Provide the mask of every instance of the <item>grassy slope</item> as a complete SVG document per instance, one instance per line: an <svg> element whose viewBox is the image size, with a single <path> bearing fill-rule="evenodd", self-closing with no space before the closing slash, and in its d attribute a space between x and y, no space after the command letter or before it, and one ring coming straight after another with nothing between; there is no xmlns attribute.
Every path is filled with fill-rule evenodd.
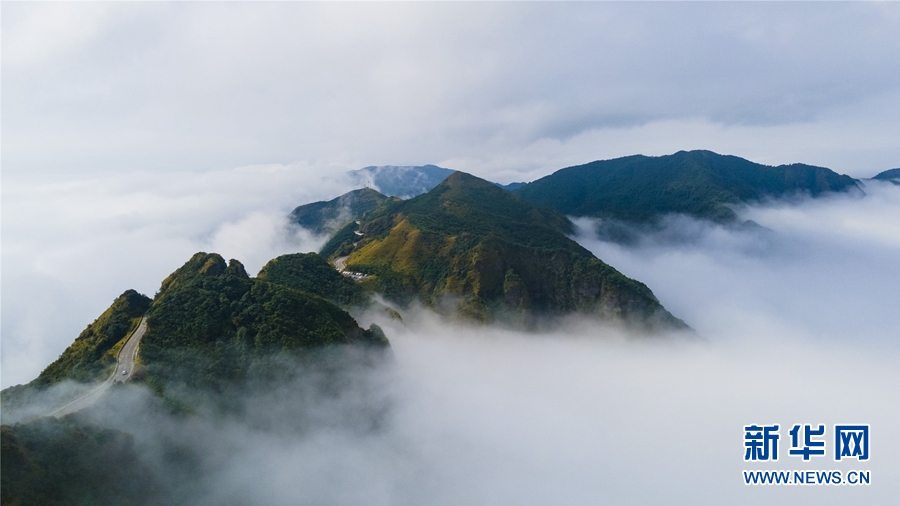
<svg viewBox="0 0 900 506"><path fill-rule="evenodd" d="M109 368L115 365L117 346L137 325L140 319L150 307L151 299L133 290L128 290L116 299L106 311L83 331L58 359L45 368L33 383L34 386L43 387L68 379L84 382L98 380L109 374Z"/></svg>
<svg viewBox="0 0 900 506"><path fill-rule="evenodd" d="M737 216L728 206L733 204L755 202L767 197L789 196L799 191L815 196L828 192L846 191L858 187L855 180L825 168L798 164L774 167L757 164L738 157L720 155L707 151L682 152L667 156L651 157L637 155L562 169L516 190L516 194L526 200L555 209L567 215L588 216L645 222L667 213L683 213L720 222L733 221Z"/></svg>
<svg viewBox="0 0 900 506"><path fill-rule="evenodd" d="M557 212L528 203L488 182L464 173L455 173L433 190L418 197L386 206L363 221L359 230L365 234L347 261L348 268L375 275L367 283L394 300L408 302L416 297L433 306L439 306L443 296L452 295L462 297L461 314L480 320L490 320L507 314L559 314L577 311L598 314L602 317L654 322L663 326L680 327L684 325L665 311L646 286L622 275L566 236L573 229L570 221Z"/></svg>

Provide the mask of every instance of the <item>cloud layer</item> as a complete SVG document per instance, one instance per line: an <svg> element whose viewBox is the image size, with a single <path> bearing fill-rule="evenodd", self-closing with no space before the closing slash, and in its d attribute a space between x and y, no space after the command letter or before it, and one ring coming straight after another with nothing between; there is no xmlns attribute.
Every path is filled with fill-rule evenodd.
<svg viewBox="0 0 900 506"><path fill-rule="evenodd" d="M740 211L767 228L735 231L673 216L665 230L627 247L593 239L593 223L582 221L581 243L627 274L648 283L667 308L699 330L698 342L635 342L586 322L575 322L546 334L524 334L498 329L448 325L426 313L405 315L406 325L363 314L360 323L380 322L392 340L396 361L335 399L304 394L307 382L290 383L239 399L247 416L172 419L155 411L147 395L136 391L128 409L93 413L99 423L133 432L140 456L185 504L359 504L492 504L603 503L738 504L891 504L900 490L888 477L897 474L900 439L891 430L898 416L896 323L900 187L871 182L864 198L844 196L788 203L774 202ZM213 173L100 177L62 184L21 181L4 187L4 206L31 215L35 228L12 228L4 252L3 303L3 371L5 385L29 380L120 292L131 286L152 294L160 279L200 247L240 257L254 273L270 255L317 246L317 239L292 235L280 219L297 202L327 197L344 190L340 177L316 179L313 167L260 167ZM777 465L752 467L743 461L742 426L751 423L846 423L872 423L872 461L863 465L783 458ZM874 480L870 487L747 487L740 482L742 468L776 469L870 469ZM193 453L197 476L186 483L170 469L159 449L164 442ZM390 407L377 430L360 430L355 414L372 400Z"/></svg>
<svg viewBox="0 0 900 506"><path fill-rule="evenodd" d="M295 205L337 196L351 189L345 174L327 166L271 165L205 172L107 174L70 179L5 176L3 186L2 387L27 382L62 352L88 323L100 315L125 289L133 288L152 297L165 277L198 251L211 251L242 261L252 276L270 259L287 252L316 251L326 240L289 225L287 215Z"/></svg>
<svg viewBox="0 0 900 506"><path fill-rule="evenodd" d="M14 4L3 5L3 171L55 172L207 170L262 163L339 163L351 170L366 165L436 163L509 182L539 176L566 165L637 153L657 155L695 147L737 154L765 163L805 162L828 166L855 176L868 176L900 164L900 151L893 137L900 114L900 58L896 51L900 9L896 4L739 3L663 4L576 3L326 4L288 3Z"/></svg>

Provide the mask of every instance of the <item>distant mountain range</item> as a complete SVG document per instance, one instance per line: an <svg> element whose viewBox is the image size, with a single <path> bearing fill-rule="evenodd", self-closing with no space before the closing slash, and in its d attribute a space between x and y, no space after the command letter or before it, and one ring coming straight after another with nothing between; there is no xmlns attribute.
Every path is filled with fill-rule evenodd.
<svg viewBox="0 0 900 506"><path fill-rule="evenodd" d="M609 238L624 237L616 223L651 223L668 214L682 214L721 223L736 223L736 207L772 198L815 197L831 193L862 193L859 181L826 168L796 164L773 167L707 151L684 151L658 158L637 155L562 169L533 182L501 186L467 174L434 166L412 167L368 167L355 173L366 174L371 184L391 189L393 195L418 195L410 199L390 198L370 188L351 192L333 200L299 206L292 214L294 222L314 231L333 233L320 254L361 275L362 285L404 305L415 299L441 311L484 321L499 319L526 320L543 314L592 313L602 318L649 321L655 318L677 327L676 320L658 305L649 288L626 278L569 239L573 228L566 215L602 218L610 227ZM890 178L890 170L879 177Z"/></svg>
<svg viewBox="0 0 900 506"><path fill-rule="evenodd" d="M736 219L735 206L753 204L772 198L791 198L798 195L816 197L829 193L862 192L859 181L826 168L800 164L769 166L755 163L742 158L700 150L683 151L670 155L655 157L636 155L565 168L530 183L519 182L497 186L515 193L525 200L551 208L570 216L586 216L638 223L652 222L667 214L681 214L722 223L730 223ZM375 189L387 196L410 198L429 191L452 174L452 170L431 165L367 167L350 173L355 183ZM324 219L311 217L314 210L301 206L295 212L295 221L305 227L317 231L323 230ZM874 179L900 180L896 168L877 175ZM332 210L328 216L337 216L341 212ZM327 205L338 208L334 200ZM355 220L361 213L351 212ZM320 206L327 203L315 203L307 206Z"/></svg>
<svg viewBox="0 0 900 506"><path fill-rule="evenodd" d="M738 157L721 155L708 151L682 151L672 155L653 157L637 155L566 168L519 188L516 192L523 199L555 209L567 215L607 218L636 222L647 222L666 214L678 213L719 222L733 222L737 216L732 206L760 202L767 198L791 197L799 193L815 197L831 192L861 192L858 181L825 168L799 164L783 165L775 167L757 164Z"/></svg>

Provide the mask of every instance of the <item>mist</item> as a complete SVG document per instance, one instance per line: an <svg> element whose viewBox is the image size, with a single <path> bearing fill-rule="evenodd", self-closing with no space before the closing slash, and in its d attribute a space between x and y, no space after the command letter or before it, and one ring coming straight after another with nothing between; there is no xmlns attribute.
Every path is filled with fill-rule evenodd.
<svg viewBox="0 0 900 506"><path fill-rule="evenodd" d="M30 381L62 352L85 327L100 315L121 293L130 288L152 297L165 277L199 251L217 252L228 258L239 258L252 276L269 260L283 253L317 251L327 239L290 224L287 215L296 206L317 200L330 199L354 188L343 166L297 164L287 165L274 164L213 171L157 173L133 172L121 174L51 178L8 175L3 176L2 377L2 388Z"/></svg>
<svg viewBox="0 0 900 506"><path fill-rule="evenodd" d="M408 315L415 325L381 321L393 341L394 359L370 369L348 361L344 386L325 395L310 374L298 374L294 380L230 396L239 407L223 414L200 401L191 417L169 416L150 393L135 385L114 393L115 411L101 405L86 413L95 423L132 432L140 459L177 504L361 504L584 504L891 504L900 488L892 478L900 469L894 455L900 448L900 439L891 430L900 412L896 381L896 355L847 344L811 345L784 329L757 344L640 341L579 322L550 334L525 334L498 328L449 325L431 313ZM873 461L858 464L873 472L870 487L748 487L742 484L742 427L749 423L844 423L852 420L873 424ZM847 464L782 457L777 469L847 468Z"/></svg>
<svg viewBox="0 0 900 506"><path fill-rule="evenodd" d="M898 347L895 309L900 301L900 266L896 261L900 244L900 190L895 184L865 181L866 197L839 194L817 199L783 200L738 209L741 220L751 220L759 225L738 230L680 216L669 216L658 229L632 228L630 245L600 240L594 232L598 224L588 219L575 220L579 227L578 241L593 253L628 276L646 283L669 310L703 334L725 340L756 341L782 329L791 329L791 334L814 342L831 341Z"/></svg>
<svg viewBox="0 0 900 506"><path fill-rule="evenodd" d="M768 203L739 210L742 219L753 219L760 226L736 229L670 216L655 233L634 229L637 240L627 245L598 240L595 221L579 219L580 242L626 274L647 283L668 309L697 329L698 339L639 339L588 320L570 319L552 330L539 333L451 323L423 308L404 310L402 323L375 312L356 315L361 325L380 324L392 342L393 358L374 365L350 357L340 389L324 388L320 377L302 371L284 382L230 394L232 409L222 412L198 395L193 416L170 416L154 396L136 384L112 393L122 408L111 410L102 404L86 413L95 423L133 433L139 458L180 504L381 504L385 505L442 504L893 504L898 494L900 435L894 430L900 415L896 321L900 269L896 264L900 186L867 183L865 198L845 196ZM784 455L770 469L871 469L870 487L747 487L740 470L763 467L743 461L743 426L754 423L820 424L869 423L872 428L870 462L834 462L830 455L808 462ZM171 449L191 458L172 461Z"/></svg>

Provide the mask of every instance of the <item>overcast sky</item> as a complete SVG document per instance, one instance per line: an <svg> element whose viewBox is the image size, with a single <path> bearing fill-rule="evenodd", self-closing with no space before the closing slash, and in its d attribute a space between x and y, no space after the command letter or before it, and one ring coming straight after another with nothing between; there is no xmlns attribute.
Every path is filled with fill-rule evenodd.
<svg viewBox="0 0 900 506"><path fill-rule="evenodd" d="M302 162L356 168L366 165L434 163L506 181L531 178L571 164L637 153L656 155L700 147L771 164L802 162L827 166L860 178L900 165L900 19L898 3L554 3L348 4L290 3L4 3L2 9L2 161L4 174L209 170L257 164Z"/></svg>

